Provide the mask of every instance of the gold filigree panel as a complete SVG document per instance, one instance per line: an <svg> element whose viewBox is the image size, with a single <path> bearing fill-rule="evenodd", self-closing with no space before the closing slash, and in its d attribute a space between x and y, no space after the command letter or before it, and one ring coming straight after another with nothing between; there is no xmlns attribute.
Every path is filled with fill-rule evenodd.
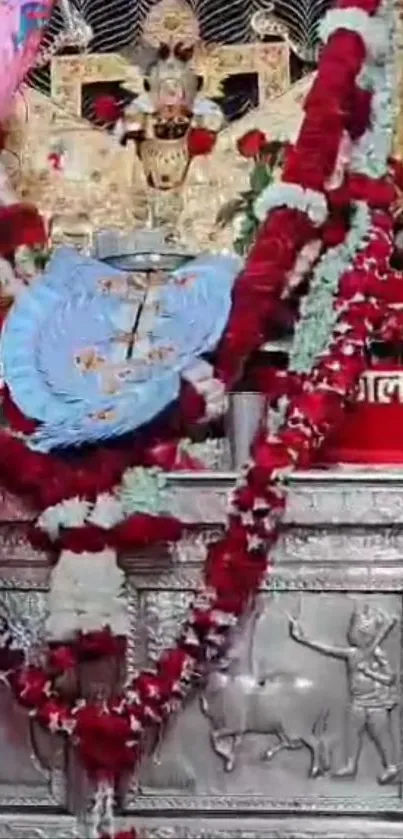
<svg viewBox="0 0 403 839"><path fill-rule="evenodd" d="M203 91L206 96L216 98L221 97L223 83L226 78L246 74L256 75L258 79L260 106L269 99L284 93L290 87L289 48L285 42L280 41L275 43L258 43L230 46L202 45L196 49L191 68L203 79ZM55 58L52 63L51 82L51 97L55 110L56 121L68 119L73 115L80 118L82 113L82 86L102 82L119 82L136 95L142 92L143 86L143 71L138 67L128 62L124 57L117 54L94 54L81 56L67 56Z"/></svg>
<svg viewBox="0 0 403 839"><path fill-rule="evenodd" d="M88 217L95 229L114 226L123 229L131 229L139 221L144 220L147 211L141 167L137 162L133 147L122 148L115 139L105 132L92 127L83 120L69 116L55 108L53 102L32 89L25 89L23 102L19 102L10 125L8 147L12 153L4 152L2 159L21 198L36 203L47 218L63 215L74 217ZM63 165L59 168L51 164L54 150L62 151ZM26 107L30 116L26 120Z"/></svg>

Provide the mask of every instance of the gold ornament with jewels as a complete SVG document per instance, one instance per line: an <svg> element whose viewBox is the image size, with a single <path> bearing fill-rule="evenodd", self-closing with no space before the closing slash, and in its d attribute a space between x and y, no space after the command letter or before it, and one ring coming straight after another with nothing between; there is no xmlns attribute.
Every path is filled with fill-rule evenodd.
<svg viewBox="0 0 403 839"><path fill-rule="evenodd" d="M0 159L21 199L34 202L49 221L54 241L74 244L87 251L91 250L94 233L104 229L127 232L157 223L174 231L178 240L194 250L232 248L232 229L218 229L215 220L221 206L248 184L249 163L237 155L236 140L249 128L258 125L272 136L293 137L301 120L303 97L311 82L308 76L294 86L290 85L290 44L285 29L271 20L262 28L262 20L252 20L257 40L243 45L207 45L200 39L197 19L185 0L163 0L154 6L144 24L142 42L152 48L169 46L170 67L155 62L149 91L144 90L146 72L135 60L135 55L77 53L73 55L51 57L51 93L49 97L29 87L16 100L14 114L10 120L7 147ZM145 136L140 151L135 140L122 145L115 133L91 124L84 118L82 109L83 89L100 82L117 83L130 90L135 98L123 117L129 134L136 124ZM195 102L200 95L204 102L222 97L224 80L240 74L254 74L258 80L259 105L257 110L232 125L222 125L222 115L219 107L196 114ZM194 157L190 166L187 144L189 124L183 137L160 138L162 100L168 96L162 116L178 111L175 98L179 91L192 115L190 124L218 132L215 147L210 155ZM179 43L192 52L180 68L172 52ZM145 93L154 107L151 113L138 112ZM203 81L200 93L192 87L196 76ZM274 26L272 42L259 40L270 30Z"/></svg>

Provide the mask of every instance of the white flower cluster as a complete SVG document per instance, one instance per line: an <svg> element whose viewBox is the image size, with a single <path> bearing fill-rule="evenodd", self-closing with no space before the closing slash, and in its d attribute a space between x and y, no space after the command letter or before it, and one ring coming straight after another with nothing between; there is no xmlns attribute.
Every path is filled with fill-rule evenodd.
<svg viewBox="0 0 403 839"><path fill-rule="evenodd" d="M121 486L114 491L99 494L95 503L90 502L77 497L68 499L46 509L38 518L36 523L37 527L46 532L53 541L57 540L62 529L80 528L88 524L96 525L105 530L110 530L136 512L156 514L164 512L169 514L169 505L163 492L163 488L158 486L158 481L160 470L135 467L126 471L122 479ZM142 497L137 499L135 488ZM164 501L166 503L163 511Z"/></svg>
<svg viewBox="0 0 403 839"><path fill-rule="evenodd" d="M72 639L78 631L87 632L100 630L107 626L117 635L127 635L129 630L129 621L125 590L125 573L117 566L115 550L107 549L97 553L84 553L77 554L70 551L62 551L58 562L52 571L50 591L48 600L49 614L47 625L47 633L50 640L59 641Z"/></svg>
<svg viewBox="0 0 403 839"><path fill-rule="evenodd" d="M339 30L345 30L350 32L354 32L361 36L368 54L372 58L376 60L382 59L385 57L388 46L387 31L384 21L377 16L371 17L368 13L361 9L357 8L350 8L340 9L337 8L329 10L326 14L319 27L319 37L325 44L333 34Z"/></svg>
<svg viewBox="0 0 403 839"><path fill-rule="evenodd" d="M362 88L372 92L372 102L370 123L367 129L354 146L351 158L351 170L357 173L363 174L373 178L382 178L387 172L388 160L392 147L395 118L395 108L394 95L396 72L396 43L397 22L395 10L389 0L383 0L375 20L382 24L385 41L385 56L382 63L369 54L357 81Z"/></svg>
<svg viewBox="0 0 403 839"><path fill-rule="evenodd" d="M309 189L305 189L298 184L286 183L282 183L269 185L257 198L254 205L254 212L256 217L259 221L263 221L271 210L283 207L298 210L306 214L314 225L320 227L326 220L328 213L328 207L326 199L322 193Z"/></svg>

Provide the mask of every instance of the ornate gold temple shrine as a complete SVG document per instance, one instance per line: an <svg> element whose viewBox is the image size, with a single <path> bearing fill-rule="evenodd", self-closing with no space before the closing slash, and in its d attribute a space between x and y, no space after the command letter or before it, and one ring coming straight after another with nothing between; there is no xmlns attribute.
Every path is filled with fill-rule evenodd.
<svg viewBox="0 0 403 839"><path fill-rule="evenodd" d="M53 224L55 238L75 241L91 236L92 231L111 227L126 231L144 225L149 213L149 192L141 163L132 142L122 147L115 135L90 123L82 116L82 97L84 87L102 82L119 83L136 96L144 91L144 70L119 54L79 54L52 58L50 98L31 88L25 88L17 102L14 116L10 122L9 148L3 155L3 160L21 197L36 204ZM254 28L259 33L273 35L270 42L257 41L244 45L207 45L200 40L197 20L187 4L181 0L163 0L153 8L144 25L143 41L152 47L183 38L194 45L192 68L202 80L203 95L220 100L224 79L241 74L252 74L258 79L259 107L253 114L252 125L267 128L271 136L273 118L284 112L284 96L290 88L290 45L285 27L269 16L256 18ZM213 154L207 158L194 158L183 187L160 196L163 218L174 220L178 232L190 247L224 247L231 244L232 231L215 231L214 211L247 185L248 164L236 154L235 140L252 120L250 115L221 131ZM300 96L300 83L285 107L294 124L299 111L294 100ZM64 157L63 169L51 164L54 152L62 148ZM282 125L279 133L288 135L287 127Z"/></svg>

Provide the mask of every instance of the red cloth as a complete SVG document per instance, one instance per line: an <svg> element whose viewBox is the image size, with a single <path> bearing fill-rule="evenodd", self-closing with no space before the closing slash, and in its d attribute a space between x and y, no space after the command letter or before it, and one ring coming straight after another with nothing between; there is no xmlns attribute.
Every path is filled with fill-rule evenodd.
<svg viewBox="0 0 403 839"><path fill-rule="evenodd" d="M328 441L319 454L319 461L324 464L345 463L368 464L403 464L403 403L398 402L396 393L396 401L390 404L358 402L347 409L342 425ZM403 375L402 367L395 364L374 365L373 370L395 372Z"/></svg>

